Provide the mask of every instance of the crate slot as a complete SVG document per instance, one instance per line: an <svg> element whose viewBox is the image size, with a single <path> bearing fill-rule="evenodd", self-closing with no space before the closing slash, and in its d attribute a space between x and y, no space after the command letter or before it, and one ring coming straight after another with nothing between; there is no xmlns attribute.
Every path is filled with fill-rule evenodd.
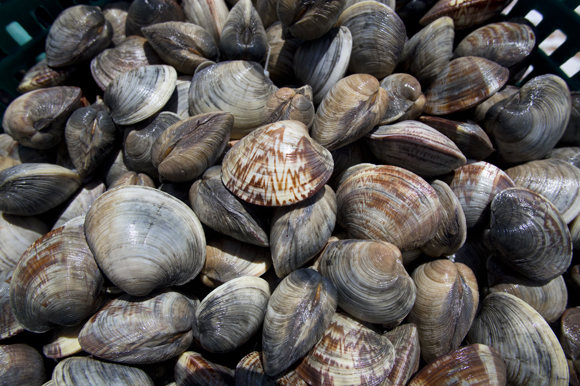
<svg viewBox="0 0 580 386"><path fill-rule="evenodd" d="M512 2L505 7L501 13L503 15L508 15L514 7L517 4L518 0L513 0Z"/></svg>
<svg viewBox="0 0 580 386"><path fill-rule="evenodd" d="M545 39L539 44L539 48L549 56L566 41L567 37L560 29L556 29Z"/></svg>
<svg viewBox="0 0 580 386"><path fill-rule="evenodd" d="M5 29L14 41L20 46L22 46L29 42L32 38L28 32L27 32L18 22L14 21L6 25Z"/></svg>
<svg viewBox="0 0 580 386"><path fill-rule="evenodd" d="M580 5L577 7L576 7L574 11L576 11L574 12L580 15Z"/></svg>
<svg viewBox="0 0 580 386"><path fill-rule="evenodd" d="M580 70L580 52L578 52L564 63L560 67L564 73L570 77L572 77L577 74Z"/></svg>
<svg viewBox="0 0 580 386"><path fill-rule="evenodd" d="M34 14L38 22L46 28L48 29L54 21L54 19L43 6L39 6L35 9Z"/></svg>
<svg viewBox="0 0 580 386"><path fill-rule="evenodd" d="M534 9L533 9L527 13L525 17L527 19L535 26L538 26L543 19L543 15L541 13Z"/></svg>

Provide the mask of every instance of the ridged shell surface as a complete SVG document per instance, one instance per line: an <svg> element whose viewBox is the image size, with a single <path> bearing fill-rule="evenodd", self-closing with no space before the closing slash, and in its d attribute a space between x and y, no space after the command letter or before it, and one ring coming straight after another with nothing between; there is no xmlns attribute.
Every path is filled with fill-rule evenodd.
<svg viewBox="0 0 580 386"><path fill-rule="evenodd" d="M406 385L411 376L416 373L419 367L420 357L420 344L417 326L412 323L407 323L399 326L392 330L383 334L383 336L390 340L395 349L395 358L392 370L381 384L381 386L397 386Z"/></svg>
<svg viewBox="0 0 580 386"><path fill-rule="evenodd" d="M387 93L388 99L387 108L384 115L379 122L379 125L384 125L398 121L411 120L417 119L424 109L425 101L425 97L422 91L421 86L417 79L411 75L402 73L396 73L388 76L381 81L380 85Z"/></svg>
<svg viewBox="0 0 580 386"><path fill-rule="evenodd" d="M181 3L185 13L186 19L190 22L200 26L210 33L216 43L220 42L220 37L229 12L226 3L222 0L185 0Z"/></svg>
<svg viewBox="0 0 580 386"><path fill-rule="evenodd" d="M122 386L131 386L135 385L150 386L154 385L153 381L143 370L132 367L111 363L101 361L85 357L72 357L59 362L53 373L52 380L55 386L67 386L84 385L105 386L109 385Z"/></svg>
<svg viewBox="0 0 580 386"><path fill-rule="evenodd" d="M272 386L307 386L308 384L293 370L278 377L271 377L265 374L261 358L262 356L260 352L253 351L241 359L237 365L235 371L235 384L241 385Z"/></svg>
<svg viewBox="0 0 580 386"><path fill-rule="evenodd" d="M266 31L267 39L267 43L270 48L270 59L266 69L270 74L270 78L276 85L281 86L292 84L297 84L293 69L294 56L298 48L302 43L300 39L289 38L284 35L282 23L278 21L269 26ZM260 13L259 5L261 0L258 0L257 7ZM264 18L261 19L266 24Z"/></svg>
<svg viewBox="0 0 580 386"><path fill-rule="evenodd" d="M96 198L105 192L106 190L104 183L95 178L85 185L66 203L66 207L59 216L52 228L53 230L64 225L67 222L79 216L84 216Z"/></svg>
<svg viewBox="0 0 580 386"><path fill-rule="evenodd" d="M142 28L152 25L169 21L183 21L185 17L183 10L180 4L174 0L133 0L129 8L126 20L125 31L127 36L134 35L143 36Z"/></svg>
<svg viewBox="0 0 580 386"><path fill-rule="evenodd" d="M246 60L260 62L265 59L268 50L266 32L259 15L257 11L250 0L239 0L231 10L229 14L221 34L219 43L220 51L223 56L224 60Z"/></svg>
<svg viewBox="0 0 580 386"><path fill-rule="evenodd" d="M0 380L3 385L17 385L38 386L42 385L45 379L45 370L43 362L43 357L33 348L26 344L17 343L15 344L4 344L0 345L0 362L2 365L0 368Z"/></svg>
<svg viewBox="0 0 580 386"><path fill-rule="evenodd" d="M78 335L83 326L81 325L70 327L60 327L51 331L49 342L42 347L42 351L45 357L53 359L62 359L81 352L82 349L78 342Z"/></svg>
<svg viewBox="0 0 580 386"><path fill-rule="evenodd" d="M17 92L24 93L37 89L63 85L62 84L66 81L70 74L74 72L74 69L70 68L58 69L54 69L48 66L45 59L43 59L30 68L25 74L17 88Z"/></svg>
<svg viewBox="0 0 580 386"><path fill-rule="evenodd" d="M282 23L294 37L303 40L314 40L319 38L330 30L336 22L344 8L345 4L345 0L328 0L324 1L318 0L311 1L301 0L279 0L277 6L277 13L278 17Z"/></svg>
<svg viewBox="0 0 580 386"><path fill-rule="evenodd" d="M43 222L35 217L9 215L5 213L0 213L0 272L5 272L12 271L17 264L24 251L35 241L49 231L49 227Z"/></svg>
<svg viewBox="0 0 580 386"><path fill-rule="evenodd" d="M509 2L508 0L439 0L419 21L421 25L425 25L443 16L448 16L453 19L456 29L462 29L481 24L500 13Z"/></svg>

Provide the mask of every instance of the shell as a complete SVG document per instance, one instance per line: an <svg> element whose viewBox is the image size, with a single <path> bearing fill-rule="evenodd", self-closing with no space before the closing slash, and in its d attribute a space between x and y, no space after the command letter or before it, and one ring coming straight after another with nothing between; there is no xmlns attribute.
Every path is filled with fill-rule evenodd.
<svg viewBox="0 0 580 386"><path fill-rule="evenodd" d="M275 23L280 23L278 18L277 11L277 1L273 0L258 0L253 3L258 13L263 24L264 28L268 29L270 27Z"/></svg>
<svg viewBox="0 0 580 386"><path fill-rule="evenodd" d="M487 296L483 301L483 305L480 312L474 321L467 337L468 343L481 343L495 348L500 354L506 363L507 375L507 384L530 385L537 385L539 379L543 385L568 385L569 376L567 362L561 347L556 337L547 323L535 310L523 301L512 295L504 293L495 293Z"/></svg>
<svg viewBox="0 0 580 386"><path fill-rule="evenodd" d="M14 271L10 287L10 301L14 315L21 326L32 332L44 332L55 326L73 326L80 323L94 312L95 308L99 306L101 291L104 279L88 246L85 238L82 218L77 218L50 232L32 244L23 254Z"/></svg>
<svg viewBox="0 0 580 386"><path fill-rule="evenodd" d="M87 213L85 223L87 241L100 267L113 284L130 294L136 296L145 296L157 287L184 284L192 279L200 272L205 260L206 248L205 238L200 222L190 208L180 201L166 193L151 188L138 186L126 186L106 192L95 201Z"/></svg>
<svg viewBox="0 0 580 386"><path fill-rule="evenodd" d="M452 60L435 78L425 93L426 101L424 112L431 115L443 115L465 110L470 108L490 97L505 85L508 79L509 73L508 69L484 58L468 56Z"/></svg>
<svg viewBox="0 0 580 386"><path fill-rule="evenodd" d="M298 376L295 371L291 371L288 373L279 377L271 377L265 374L264 371L260 352L253 351L241 359L237 365L235 371L235 384L242 385L278 386L307 386L307 383Z"/></svg>
<svg viewBox="0 0 580 386"><path fill-rule="evenodd" d="M389 242L397 246L402 252L418 248L434 236L442 216L439 200L435 191L428 183L418 176L404 169L393 166L370 166L354 172L341 183L337 191L338 214L337 222L346 229L351 238L381 240Z"/></svg>
<svg viewBox="0 0 580 386"><path fill-rule="evenodd" d="M42 352L47 358L56 359L61 359L78 353L82 351L82 349L78 341L78 336L83 326L81 324L73 327L60 327L52 331L50 342L43 346Z"/></svg>
<svg viewBox="0 0 580 386"><path fill-rule="evenodd" d="M177 77L177 73L173 67L165 65L155 65L153 66L146 66L131 70L116 77L107 87L104 94L104 102L111 110L111 115L115 123L119 125L130 125L144 120L150 117L159 111L167 102L174 91Z"/></svg>
<svg viewBox="0 0 580 386"><path fill-rule="evenodd" d="M155 188L155 184L151 178L147 174L131 172L127 172L122 175L111 184L108 190L111 190L121 186L130 185L146 186L148 187Z"/></svg>
<svg viewBox="0 0 580 386"><path fill-rule="evenodd" d="M190 22L200 26L210 33L216 43L220 41L221 34L229 13L226 3L222 0L184 0L182 4L187 20Z"/></svg>
<svg viewBox="0 0 580 386"><path fill-rule="evenodd" d="M147 386L154 386L153 380L142 370L127 366L111 363L104 362L86 357L72 357L59 362L55 368L53 373L52 380L55 386L72 386L81 384L99 386L111 385L122 386L138 385Z"/></svg>
<svg viewBox="0 0 580 386"><path fill-rule="evenodd" d="M111 24L105 18L99 7L84 5L77 5L65 9L64 11L60 13L50 28L46 39L45 50L47 64L52 67L62 67L78 63L91 58L107 47L111 42L113 34L113 29Z"/></svg>
<svg viewBox="0 0 580 386"><path fill-rule="evenodd" d="M97 179L93 179L81 189L67 202L66 206L52 227L53 230L64 225L67 222L79 216L84 216L96 198L106 191L105 184Z"/></svg>
<svg viewBox="0 0 580 386"><path fill-rule="evenodd" d="M335 193L327 184L313 196L295 205L276 208L273 215L270 236L270 242L272 253L272 259L276 275L281 279L293 271L301 267L313 258L323 249L335 228L337 207Z"/></svg>
<svg viewBox="0 0 580 386"><path fill-rule="evenodd" d="M404 168L424 178L430 178L448 173L466 164L466 159L457 146L447 137L429 126L417 121L403 121L389 125L376 127L365 136L369 148L378 160L384 163Z"/></svg>
<svg viewBox="0 0 580 386"><path fill-rule="evenodd" d="M79 343L84 351L100 358L110 361L132 364L157 363L177 356L184 352L189 347L193 340L192 325L195 320L195 310L188 298L176 292L163 292L137 298L126 294L109 302L85 323L78 337Z"/></svg>
<svg viewBox="0 0 580 386"><path fill-rule="evenodd" d="M50 229L45 223L35 217L26 217L10 215L5 213L0 213L0 272L5 272L12 271L17 264L23 252L27 249L29 245L48 232Z"/></svg>
<svg viewBox="0 0 580 386"><path fill-rule="evenodd" d="M45 59L43 59L30 68L24 75L18 86L17 91L20 93L25 93L33 90L63 85L69 77L74 71L74 68L68 67L60 69L54 69L48 66Z"/></svg>
<svg viewBox="0 0 580 386"><path fill-rule="evenodd" d="M234 379L234 371L223 366L212 363L204 358L196 352L189 351L182 354L179 358L174 370L175 378L177 385L198 386L206 385L219 386L232 386Z"/></svg>
<svg viewBox="0 0 580 386"><path fill-rule="evenodd" d="M106 4L102 7L102 11L104 16L111 24L113 31L112 43L117 47L126 37L125 30L126 24L126 20L130 3L124 1L115 2Z"/></svg>
<svg viewBox="0 0 580 386"><path fill-rule="evenodd" d="M297 120L310 127L314 119L315 109L314 110L312 89L308 84L297 89L287 88L281 88L271 95L264 109L264 114L269 116L268 123L285 120Z"/></svg>
<svg viewBox="0 0 580 386"><path fill-rule="evenodd" d="M239 0L232 8L224 25L220 39L220 51L223 56L224 60L245 60L259 62L265 59L268 49L266 32L259 15L257 11L252 4L252 0Z"/></svg>
<svg viewBox="0 0 580 386"><path fill-rule="evenodd" d="M411 376L418 370L420 358L420 347L418 331L415 324L410 323L401 325L390 331L382 335L390 340L395 349L395 358L393 368L387 377L381 384L381 386L398 386L406 385Z"/></svg>
<svg viewBox="0 0 580 386"><path fill-rule="evenodd" d="M5 339L18 334L24 331L24 328L19 324L15 318L10 304L9 295L10 282L11 282L13 271L11 268L10 270L4 270L0 271L0 340Z"/></svg>
<svg viewBox="0 0 580 386"><path fill-rule="evenodd" d="M417 288L417 295L415 303L409 315L409 321L417 325L421 349L421 355L426 362L431 362L438 357L458 348L467 334L478 309L479 296L477 283L474 274L466 265L443 259L421 265L413 272L412 277Z"/></svg>
<svg viewBox="0 0 580 386"><path fill-rule="evenodd" d="M496 195L491 204L491 215L489 229L487 236L493 252L496 256L522 274L531 279L541 281L551 280L563 274L571 264L572 258L572 246L571 237L567 225L554 205L545 198L539 194L527 189L517 187L504 190Z"/></svg>
<svg viewBox="0 0 580 386"><path fill-rule="evenodd" d="M395 350L389 339L376 333L363 325L336 312L330 324L322 337L296 369L297 373L312 386L332 384L341 385L362 385L367 386L378 385L389 373L393 366L395 358Z"/></svg>
<svg viewBox="0 0 580 386"><path fill-rule="evenodd" d="M380 86L387 91L388 100L386 112L377 125L384 125L398 121L413 120L417 118L422 113L426 101L424 95L421 90L421 85L414 76L407 74L397 73L388 76L381 81Z"/></svg>
<svg viewBox="0 0 580 386"><path fill-rule="evenodd" d="M388 101L387 92L381 88L377 79L367 74L353 74L338 81L326 95L317 110L313 123L311 133L312 138L329 150L334 150L360 139L377 125L385 113Z"/></svg>
<svg viewBox="0 0 580 386"><path fill-rule="evenodd" d="M443 16L448 16L452 18L456 29L462 29L481 24L499 14L510 1L508 0L439 0L422 18L419 22L422 25L426 25Z"/></svg>
<svg viewBox="0 0 580 386"><path fill-rule="evenodd" d="M294 58L296 51L303 41L293 38L289 38L284 35L282 23L277 21L266 29L267 43L270 48L270 54L269 61L265 69L269 72L270 79L278 86L293 84L297 84L294 73L293 66ZM256 6L260 14L260 8L261 0L258 0ZM265 27L267 23L263 16L262 17Z"/></svg>
<svg viewBox="0 0 580 386"><path fill-rule="evenodd" d="M364 1L347 8L340 16L336 25L347 27L352 35L353 47L348 68L349 72L369 74L379 79L386 77L392 73L402 53L407 36L405 27L403 22L392 8L375 1Z"/></svg>
<svg viewBox="0 0 580 386"><path fill-rule="evenodd" d="M182 119L189 117L189 91L191 83L191 80L183 80L178 77L175 90L171 97L165 106L164 105L163 111L167 112L171 112L176 114Z"/></svg>
<svg viewBox="0 0 580 386"><path fill-rule="evenodd" d="M151 25L169 21L185 21L185 15L180 5L175 0L136 0L131 2L126 19L126 36L134 35L143 36L141 29Z"/></svg>
<svg viewBox="0 0 580 386"><path fill-rule="evenodd" d="M4 114L2 125L5 132L22 145L36 149L48 149L58 145L64 136L65 125L70 116L81 105L81 89L77 87L60 86L32 91L18 97L9 104Z"/></svg>
<svg viewBox="0 0 580 386"><path fill-rule="evenodd" d="M81 185L81 180L78 174L64 167L52 164L42 164L28 163L14 166L0 172L0 211L9 214L24 216L36 215L47 211L59 205L68 199Z"/></svg>
<svg viewBox="0 0 580 386"><path fill-rule="evenodd" d="M341 240L329 244L320 258L318 270L324 276L329 278L337 288L338 294L338 306L343 310L359 320L391 327L399 324L411 310L415 301L415 285L403 266L400 250L390 243L361 240Z"/></svg>
<svg viewBox="0 0 580 386"><path fill-rule="evenodd" d="M580 308L570 308L564 312L560 323L561 327L560 340L563 350L567 358L574 360L575 362L580 358L580 318L579 320L580 313Z"/></svg>
<svg viewBox="0 0 580 386"><path fill-rule="evenodd" d="M233 351L251 338L258 330L263 321L270 296L270 289L268 283L263 279L252 276L243 276L229 281L214 290L203 299L196 312L194 333L202 346L210 352L221 353Z"/></svg>
<svg viewBox="0 0 580 386"><path fill-rule="evenodd" d="M570 164L580 168L580 147L563 147L561 148L555 148L547 154L546 158L551 159L560 159Z"/></svg>
<svg viewBox="0 0 580 386"><path fill-rule="evenodd" d="M565 131L570 116L571 104L570 94L566 83L556 75L541 75L530 80L515 94L493 105L487 112L485 117L484 128L492 140L500 158L506 163L515 164L543 158L556 144Z"/></svg>
<svg viewBox="0 0 580 386"><path fill-rule="evenodd" d="M227 188L238 197L253 204L268 206L281 206L295 204L312 196L323 187L332 174L333 164L330 152L310 138L306 126L297 121L280 121L255 130L234 145L224 158L222 165L222 180Z"/></svg>
<svg viewBox="0 0 580 386"><path fill-rule="evenodd" d="M121 148L116 148L109 156L101 166L98 174L101 175L108 188L122 175L130 171L124 161L123 152Z"/></svg>
<svg viewBox="0 0 580 386"><path fill-rule="evenodd" d="M309 351L323 335L330 323L337 306L337 291L331 281L323 277L317 272L311 269L299 269L289 274L277 287L270 298L264 321L262 338L264 371L267 375L274 376L289 368L295 362Z"/></svg>
<svg viewBox="0 0 580 386"><path fill-rule="evenodd" d="M580 92L576 91L571 91L571 112L569 121L565 131L561 138L559 142L559 146L565 145L570 146L579 146L580 144Z"/></svg>
<svg viewBox="0 0 580 386"><path fill-rule="evenodd" d="M14 344L0 345L0 362L2 365L0 368L0 379L4 385L18 385L39 386L43 384L45 377L45 370L42 356L33 348L28 345L18 343Z"/></svg>
<svg viewBox="0 0 580 386"><path fill-rule="evenodd" d="M325 1L317 0L313 1L299 0L279 0L277 6L277 14L284 27L295 37L302 40L314 40L320 38L332 28L343 11L345 4L345 0L333 0Z"/></svg>

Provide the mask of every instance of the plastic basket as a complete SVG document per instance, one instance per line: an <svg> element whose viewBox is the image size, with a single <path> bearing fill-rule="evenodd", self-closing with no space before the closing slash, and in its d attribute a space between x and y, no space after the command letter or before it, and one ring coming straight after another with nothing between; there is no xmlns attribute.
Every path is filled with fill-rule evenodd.
<svg viewBox="0 0 580 386"><path fill-rule="evenodd" d="M50 25L63 9L76 4L103 5L111 0L5 0L0 2L0 114L3 115L7 105L19 95L16 90L23 73L43 57L44 43ZM567 37L564 43L549 55L538 49L532 61L533 70L526 75L523 81L535 76L547 73L557 74L567 81L571 90L580 90L580 72L569 77L561 68L569 59L580 52L580 40L576 38L580 33L580 15L574 11L580 6L580 0L519 0L508 14L509 18L516 16L527 17L532 11L532 15L540 14L542 19L537 25L537 41L542 42L556 30L560 30Z"/></svg>

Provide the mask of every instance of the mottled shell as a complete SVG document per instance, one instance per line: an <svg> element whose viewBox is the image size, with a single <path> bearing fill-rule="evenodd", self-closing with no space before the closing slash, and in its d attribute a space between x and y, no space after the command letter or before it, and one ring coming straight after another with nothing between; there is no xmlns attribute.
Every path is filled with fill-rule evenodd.
<svg viewBox="0 0 580 386"><path fill-rule="evenodd" d="M444 16L448 16L452 18L456 29L462 29L481 24L500 13L510 0L439 0L422 18L419 22L422 25L426 25L439 18Z"/></svg>
<svg viewBox="0 0 580 386"><path fill-rule="evenodd" d="M182 3L183 8L187 21L200 26L210 33L216 43L220 41L220 37L229 12L226 3L222 0L184 0Z"/></svg>
<svg viewBox="0 0 580 386"><path fill-rule="evenodd" d="M421 355L425 361L431 362L438 357L458 348L468 332L477 311L479 299L478 286L472 270L462 263L454 263L448 260L442 259L421 265L413 272L412 277L417 288L417 295L415 303L409 315L409 321L417 325L421 349Z"/></svg>
<svg viewBox="0 0 580 386"><path fill-rule="evenodd" d="M442 385L449 385L460 384L468 379L469 385L480 386L506 386L506 366L502 357L498 351L492 347L480 344L474 344L460 348L445 355L430 363L415 376L408 385L413 386Z"/></svg>
<svg viewBox="0 0 580 386"><path fill-rule="evenodd" d="M338 304L340 308L361 321L380 324L387 326L396 326L404 319L411 310L415 301L415 285L403 266L400 252L397 247L389 243L361 240L341 240L329 244L324 251L320 259L318 270L324 276L329 278L337 288L338 294Z"/></svg>
<svg viewBox="0 0 580 386"><path fill-rule="evenodd" d="M326 1L318 0L311 1L301 0L279 0L277 6L277 14L281 22L294 37L303 40L314 40L319 38L329 31L333 27L344 8L345 0L330 0Z"/></svg>
<svg viewBox="0 0 580 386"><path fill-rule="evenodd" d="M9 214L24 216L36 215L47 211L66 201L81 185L81 179L77 173L61 166L50 164L42 164L28 163L14 166L0 172L0 211Z"/></svg>
<svg viewBox="0 0 580 386"><path fill-rule="evenodd" d="M478 104L491 96L504 86L508 80L509 70L487 59L472 56L453 59L436 77L425 93L426 101L424 112L431 115L443 115L465 110Z"/></svg>
<svg viewBox="0 0 580 386"><path fill-rule="evenodd" d="M0 367L0 381L5 385L17 385L38 386L42 385L45 379L45 370L42 356L33 348L26 344L17 343L15 344L4 344L0 345L0 363L3 363Z"/></svg>
<svg viewBox="0 0 580 386"><path fill-rule="evenodd" d="M46 88L61 85L68 79L70 74L74 72L74 68L68 67L60 69L56 68L54 69L48 66L45 59L43 59L30 68L24 75L18 86L17 91L23 93L42 88Z"/></svg>
<svg viewBox="0 0 580 386"><path fill-rule="evenodd" d="M31 245L23 254L14 271L10 287L10 301L15 318L25 329L35 332L44 332L55 326L72 326L78 324L91 315L99 300L104 279L88 246L84 235L83 218L77 218L50 232Z"/></svg>
<svg viewBox="0 0 580 386"><path fill-rule="evenodd" d="M378 385L389 373L393 367L395 356L395 350L389 339L380 335L358 322L339 313L335 313L331 322L324 334L318 342L296 369L297 373L311 385L354 385L369 386Z"/></svg>
<svg viewBox="0 0 580 386"><path fill-rule="evenodd" d="M198 386L206 385L219 386L231 386L234 381L234 371L223 366L215 364L207 360L200 354L191 351L187 351L180 356L175 366L174 375L177 385Z"/></svg>
<svg viewBox="0 0 580 386"><path fill-rule="evenodd" d="M52 380L55 386L66 386L85 385L104 386L108 385L125 386L139 385L146 386L154 386L154 382L143 370L123 365L105 362L85 357L72 357L59 362L55 368L53 373Z"/></svg>
<svg viewBox="0 0 580 386"><path fill-rule="evenodd" d="M282 206L295 204L312 196L323 187L332 174L333 162L330 152L310 138L306 126L298 121L280 121L275 123L267 125L255 130L234 145L224 158L222 165L222 180L227 188L238 197L253 204L268 206Z"/></svg>
<svg viewBox="0 0 580 386"><path fill-rule="evenodd" d="M223 353L233 351L247 341L257 332L263 321L270 296L269 284L263 279L252 276L243 276L229 281L215 289L203 299L196 312L194 333L202 346L211 353Z"/></svg>
<svg viewBox="0 0 580 386"><path fill-rule="evenodd" d="M182 8L179 3L173 0L133 0L128 10L126 21L126 36L134 35L143 36L141 29L151 25L169 21L184 21L185 15Z"/></svg>
<svg viewBox="0 0 580 386"><path fill-rule="evenodd" d="M508 384L527 385L568 385L569 374L565 355L554 333L545 320L530 306L522 300L512 295L504 293L495 293L489 295L485 298L480 312L473 322L467 338L469 343L479 343L491 346L499 352L506 364Z"/></svg>
<svg viewBox="0 0 580 386"><path fill-rule="evenodd" d="M151 188L139 186L127 186L108 191L99 197L93 204L87 213L85 223L87 240L101 269L114 284L129 294L136 296L145 296L155 288L183 284L193 279L200 271L205 261L206 243L201 224L193 212L182 202L166 193Z"/></svg>
<svg viewBox="0 0 580 386"><path fill-rule="evenodd" d="M78 337L80 345L84 351L102 359L116 362L133 364L156 363L178 356L188 348L193 340L192 326L194 322L195 310L188 298L176 292L165 292L137 298L126 294L109 302L85 323Z"/></svg>
<svg viewBox="0 0 580 386"><path fill-rule="evenodd" d="M410 323L401 325L390 331L383 334L383 336L390 340L395 349L395 358L393 368L387 377L381 384L381 386L401 386L406 384L411 377L419 369L420 355L420 345L417 325Z"/></svg>
<svg viewBox="0 0 580 386"><path fill-rule="evenodd" d="M388 101L387 92L380 85L376 78L367 74L353 74L338 81L326 95L322 101L316 112L311 131L312 138L326 148L331 151L351 143L361 138L376 126L385 113Z"/></svg>
<svg viewBox="0 0 580 386"><path fill-rule="evenodd" d="M394 244L402 251L418 248L434 236L442 216L438 197L434 189L424 180L418 176L404 169L393 166L373 166L364 168L353 173L341 183L337 191L338 214L337 222L346 229L350 237L362 239L381 240Z"/></svg>
<svg viewBox="0 0 580 386"><path fill-rule="evenodd" d="M411 75L402 73L397 73L388 76L381 81L380 86L387 91L388 102L387 109L378 124L384 125L398 121L413 120L417 118L422 113L425 103L425 97L421 90L421 86L417 79Z"/></svg>
<svg viewBox="0 0 580 386"><path fill-rule="evenodd" d="M264 320L262 338L264 371L271 376L277 375L288 368L311 349L322 336L329 325L336 310L337 304L337 291L331 281L323 277L317 272L311 269L300 269L293 272L283 279L271 296Z"/></svg>
<svg viewBox="0 0 580 386"><path fill-rule="evenodd" d="M0 272L5 272L12 271L17 264L22 254L31 244L50 230L48 226L43 222L35 217L26 217L10 215L5 213L0 213Z"/></svg>
<svg viewBox="0 0 580 386"><path fill-rule="evenodd" d="M245 60L259 62L265 59L268 50L266 32L259 15L257 11L252 4L252 0L238 0L229 13L219 41L220 50L224 60Z"/></svg>

